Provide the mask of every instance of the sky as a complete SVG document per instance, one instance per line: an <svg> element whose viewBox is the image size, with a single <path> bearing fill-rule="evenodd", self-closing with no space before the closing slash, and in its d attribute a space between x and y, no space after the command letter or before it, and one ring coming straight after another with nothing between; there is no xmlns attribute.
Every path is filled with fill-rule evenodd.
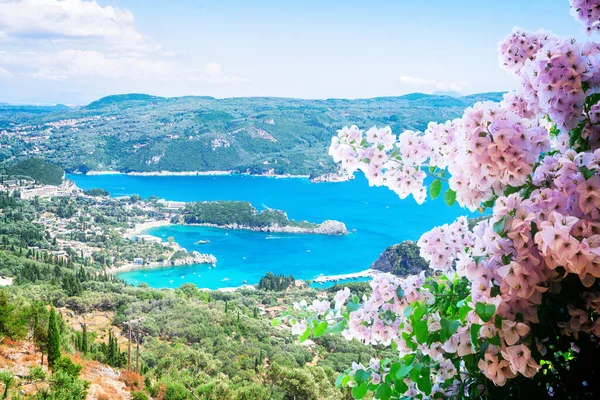
<svg viewBox="0 0 600 400"><path fill-rule="evenodd" d="M359 98L400 95L413 92L457 91L466 94L514 89L517 84L514 78L498 67L497 44L516 26L531 30L545 29L560 35L569 35L584 41L580 26L569 16L569 0L423 0L417 1L395 0L98 0L0 0L0 102L85 104L107 95L132 92L166 96L200 95L217 97L266 96L310 98Z"/></svg>

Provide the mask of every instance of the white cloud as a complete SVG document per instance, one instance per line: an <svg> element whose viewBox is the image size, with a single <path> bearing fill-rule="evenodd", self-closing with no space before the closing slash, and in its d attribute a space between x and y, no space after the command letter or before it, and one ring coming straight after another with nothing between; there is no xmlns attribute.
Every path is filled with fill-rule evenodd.
<svg viewBox="0 0 600 400"><path fill-rule="evenodd" d="M13 75L12 73L5 69L1 67L0 68L0 79L12 77Z"/></svg>
<svg viewBox="0 0 600 400"><path fill-rule="evenodd" d="M156 77L167 77L174 74L177 68L174 63L162 60L120 56L110 56L98 51L69 49L54 53L25 52L21 53L3 53L0 62L6 66L12 66L19 70L21 74L45 80L60 80L83 77L100 77L116 79L121 78L139 78L151 76Z"/></svg>
<svg viewBox="0 0 600 400"><path fill-rule="evenodd" d="M111 6L102 7L94 0L90 1L78 0L0 0L0 38L18 40L62 39L79 40L83 39L102 41L118 47L130 47L144 45L144 40L141 34L136 29L134 16L129 10Z"/></svg>
<svg viewBox="0 0 600 400"><path fill-rule="evenodd" d="M189 80L202 81L206 81L216 83L246 83L250 81L247 79L231 75L227 75L223 72L220 63L213 62L206 65L202 73L193 75Z"/></svg>
<svg viewBox="0 0 600 400"><path fill-rule="evenodd" d="M397 81L401 84L413 87L433 90L448 91L448 90L461 92L468 86L468 82L460 81L462 82L442 82L432 79L427 79L411 76L400 76Z"/></svg>

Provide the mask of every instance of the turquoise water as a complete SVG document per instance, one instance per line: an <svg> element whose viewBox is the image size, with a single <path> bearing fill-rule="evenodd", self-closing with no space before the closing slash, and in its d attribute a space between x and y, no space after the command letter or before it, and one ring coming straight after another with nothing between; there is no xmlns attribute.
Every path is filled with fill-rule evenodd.
<svg viewBox="0 0 600 400"><path fill-rule="evenodd" d="M245 281L250 284L256 283L267 272L290 274L299 279L313 279L321 274L328 275L356 272L367 269L386 247L407 239L417 240L422 233L437 225L450 222L460 215L466 215L468 211L455 206L449 209L441 198L418 205L410 198L402 200L386 188L369 187L363 176L349 182L312 184L306 179L279 179L266 177L228 176L141 177L121 175L104 175L94 176L68 175L82 189L104 188L113 196L138 194L145 198L153 195L164 199L181 201L218 200L248 200L258 209L273 208L285 210L290 218L315 222L333 219L344 222L349 230L356 229L354 233L344 236L288 234L273 234L198 227L172 226L150 229L149 234L164 237L173 236L185 249L214 254L218 261L216 268L200 265L133 271L120 274L120 278L135 284L145 282L153 287L178 287L183 283L190 282L204 288L238 287ZM204 245L193 244L199 240L210 240L210 244Z"/></svg>

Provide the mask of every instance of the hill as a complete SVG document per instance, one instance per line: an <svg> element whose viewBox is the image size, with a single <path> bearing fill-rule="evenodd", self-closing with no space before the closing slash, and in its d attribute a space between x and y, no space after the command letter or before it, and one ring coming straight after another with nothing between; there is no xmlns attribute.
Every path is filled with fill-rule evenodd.
<svg viewBox="0 0 600 400"><path fill-rule="evenodd" d="M217 99L209 97L189 97L167 98L142 94L131 94L108 96L81 108L47 107L34 113L30 108L0 106L0 130L4 130L0 140L4 159L22 158L41 153L67 171L85 173L91 170L111 170L127 172L232 170L242 172L282 174L306 174L331 172L336 168L327 153L331 137L339 129L351 123L363 127L390 125L396 133L407 129L424 130L429 121L443 121L460 116L465 108L480 100L500 101L502 93L487 93L462 97L439 96L415 93L406 96L351 100L343 99L311 100L266 97Z"/></svg>
<svg viewBox="0 0 600 400"><path fill-rule="evenodd" d="M63 169L56 165L45 161L39 158L29 158L11 165L6 171L9 176L27 176L42 184L53 185L60 185L63 181L64 173Z"/></svg>

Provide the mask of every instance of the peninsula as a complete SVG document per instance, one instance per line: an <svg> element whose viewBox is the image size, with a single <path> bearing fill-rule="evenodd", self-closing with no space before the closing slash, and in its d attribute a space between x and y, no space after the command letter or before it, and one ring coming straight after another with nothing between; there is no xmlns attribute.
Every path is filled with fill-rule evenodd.
<svg viewBox="0 0 600 400"><path fill-rule="evenodd" d="M344 223L332 220L327 220L321 223L290 220L285 212L279 210L267 209L259 211L248 202L238 201L214 201L212 202L201 202L187 203L180 214L172 219L172 223L232 229L239 229L266 232L297 233L310 234L337 235L343 235L349 233Z"/></svg>

